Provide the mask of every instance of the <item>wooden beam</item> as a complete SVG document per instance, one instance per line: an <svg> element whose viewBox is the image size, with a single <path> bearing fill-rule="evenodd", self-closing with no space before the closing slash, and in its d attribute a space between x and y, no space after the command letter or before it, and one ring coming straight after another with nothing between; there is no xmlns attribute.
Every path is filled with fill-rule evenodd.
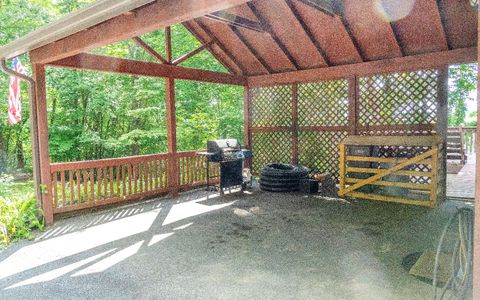
<svg viewBox="0 0 480 300"><path fill-rule="evenodd" d="M447 176L447 143L448 121L448 108L449 78L449 70L448 66L444 66L446 67L439 68L438 72L437 85L437 118L435 131L443 139L442 148L440 149L441 157L439 163L441 171L439 175L441 176L439 182L440 194L439 194L441 201L446 200Z"/></svg>
<svg viewBox="0 0 480 300"><path fill-rule="evenodd" d="M241 41L249 51L252 56L260 63L267 72L271 74L275 72L274 71L256 50L236 27L232 26L230 26L231 29L234 33Z"/></svg>
<svg viewBox="0 0 480 300"><path fill-rule="evenodd" d="M304 82L308 82L346 78L353 76L366 76L370 75L426 69L442 67L447 65L476 62L477 48L473 47L467 48L403 57L374 61L370 62L307 70L295 71L278 74L254 76L248 77L248 84L252 87L265 86Z"/></svg>
<svg viewBox="0 0 480 300"><path fill-rule="evenodd" d="M285 1L289 8L292 13L301 26L303 30L306 34L312 43L316 48L318 52L325 62L326 62L327 66L331 66L332 64L325 51L320 44L316 39L314 35L310 29L306 24L304 20L298 11L293 4L291 0L285 0ZM308 1L312 1L314 0L310 0Z"/></svg>
<svg viewBox="0 0 480 300"><path fill-rule="evenodd" d="M332 17L336 15L336 13L332 1L326 0L299 0L299 1L324 13Z"/></svg>
<svg viewBox="0 0 480 300"><path fill-rule="evenodd" d="M472 299L480 299L480 163L476 163L475 170L476 170L475 181L476 184L475 193L474 234L474 242L473 265L473 295ZM480 73L477 78L477 112L480 112ZM476 136L475 143L477 143L477 149L480 149L480 131L477 126L476 132ZM479 162L480 160L480 151L476 150L476 161ZM480 114L477 113L477 124L480 124ZM477 44L480 44L480 34L478 34L477 35ZM479 33L480 33L480 22L478 22L477 29ZM477 62L480 62L480 52L477 55ZM478 10L477 17L480 20L480 10Z"/></svg>
<svg viewBox="0 0 480 300"><path fill-rule="evenodd" d="M136 10L134 14L128 15L120 15L91 28L71 35L63 39L31 51L31 61L34 63L46 63L58 60L109 44L114 43L137 36L175 24L181 23L216 11L223 10L248 2L250 0L177 0L175 1L156 1L151 4L142 7Z"/></svg>
<svg viewBox="0 0 480 300"><path fill-rule="evenodd" d="M272 38L287 58L298 71L300 67L293 57L289 50L287 48L274 32L271 26L266 20L260 13L254 5L253 3L249 2L247 4L253 13L260 22L261 23L263 28L266 28L266 31L270 34Z"/></svg>
<svg viewBox="0 0 480 300"><path fill-rule="evenodd" d="M405 56L405 50L404 52L405 47L403 41L402 41L398 32L397 26L396 26L395 22L390 22L390 26L394 37L398 47L402 56Z"/></svg>
<svg viewBox="0 0 480 300"><path fill-rule="evenodd" d="M215 12L204 16L213 20L222 22L235 27L239 27L259 32L263 32L265 31L261 23L257 22L238 16L229 13L224 11L219 12Z"/></svg>
<svg viewBox="0 0 480 300"><path fill-rule="evenodd" d="M363 62L367 61L367 60L366 56L359 43L352 30L348 21L345 16L344 6L343 1L337 0L333 5L335 13L342 23L356 50Z"/></svg>
<svg viewBox="0 0 480 300"><path fill-rule="evenodd" d="M167 169L169 188L174 197L177 195L178 189L179 168L177 163L177 159L176 152L177 154L176 135L176 117L175 94L175 81L173 77L167 77L165 81L166 85L166 104L167 138L168 150L169 156L168 171Z"/></svg>
<svg viewBox="0 0 480 300"><path fill-rule="evenodd" d="M185 61L199 53L206 49L212 44L213 44L213 41L211 41L207 43L188 53L187 53L176 59L172 62L172 65L176 65L180 64Z"/></svg>
<svg viewBox="0 0 480 300"><path fill-rule="evenodd" d="M42 193L42 208L44 215L46 224L53 224L53 209L52 186L50 170L50 164L48 136L48 126L47 103L46 81L45 70L45 66L43 65L34 64L32 67L33 73L33 78L35 81L36 96L35 107L37 115L38 144L40 172L40 178L41 184L45 187Z"/></svg>
<svg viewBox="0 0 480 300"><path fill-rule="evenodd" d="M205 44L212 42L207 48L212 55L232 74L241 74L241 70L236 64L236 62L231 59L226 53L221 53L226 56L226 59L220 55L215 51L214 46L218 48L221 52L222 51L220 47L215 44L215 40L211 40L210 38L206 39L194 28L193 28L191 24L187 22L182 23L182 25L198 40L202 43Z"/></svg>
<svg viewBox="0 0 480 300"><path fill-rule="evenodd" d="M292 139L292 164L297 165L299 162L299 136L298 113L298 84L294 84L291 86L292 90L292 105L291 109L292 109L291 115L292 119L292 129L291 127L292 133L291 137Z"/></svg>
<svg viewBox="0 0 480 300"><path fill-rule="evenodd" d="M453 48L449 38L446 31L446 17L444 11L441 6L441 0L436 0L436 5L438 13L440 17L441 24L440 28L442 29L442 33L445 38L447 45L448 50L454 49Z"/></svg>
<svg viewBox="0 0 480 300"><path fill-rule="evenodd" d="M138 45L142 48L149 54L156 59L163 63L168 63L168 61L160 54L152 48L139 37L134 37L133 39L136 43Z"/></svg>
<svg viewBox="0 0 480 300"><path fill-rule="evenodd" d="M147 62L130 60L119 58L88 54L80 54L62 60L50 63L51 66L76 69L82 69L105 72L152 77L160 77L167 78L171 76L176 79L190 80L202 82L206 82L235 85L246 85L246 80L244 77L230 74L203 70L188 68L166 64L162 64Z"/></svg>
<svg viewBox="0 0 480 300"><path fill-rule="evenodd" d="M168 63L171 63L172 61L172 46L171 31L171 27L169 26L168 25L165 29L165 41L166 59Z"/></svg>
<svg viewBox="0 0 480 300"><path fill-rule="evenodd" d="M247 73L245 67L239 63L238 62L237 60L233 55L212 33L202 22L197 19L193 20L208 36L233 62L237 65L237 67L241 70L242 74L246 74Z"/></svg>

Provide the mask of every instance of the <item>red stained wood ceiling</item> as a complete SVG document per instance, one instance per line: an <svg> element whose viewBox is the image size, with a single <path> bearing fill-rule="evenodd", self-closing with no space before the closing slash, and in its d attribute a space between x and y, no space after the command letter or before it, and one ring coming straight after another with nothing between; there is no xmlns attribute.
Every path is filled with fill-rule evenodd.
<svg viewBox="0 0 480 300"><path fill-rule="evenodd" d="M475 11L469 6L469 0L287 0L254 0L246 4L218 13L224 13L231 17L237 16L241 18L259 25L263 32L206 17L183 23L202 43L216 41L209 49L216 58L233 72L248 76L252 75L269 74L341 65L464 48L476 46L477 36L477 19ZM329 2L336 3L329 9L323 10L311 4Z"/></svg>

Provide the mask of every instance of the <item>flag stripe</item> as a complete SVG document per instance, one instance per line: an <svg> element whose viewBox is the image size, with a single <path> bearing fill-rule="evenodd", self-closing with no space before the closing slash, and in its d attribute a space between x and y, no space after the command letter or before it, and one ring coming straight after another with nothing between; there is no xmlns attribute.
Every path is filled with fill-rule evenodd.
<svg viewBox="0 0 480 300"><path fill-rule="evenodd" d="M21 101L20 80L17 78L12 76L10 77L9 86L8 111L8 120L11 125L18 123L21 119ZM17 72L22 74L26 73L18 58L14 58L12 62L12 69Z"/></svg>

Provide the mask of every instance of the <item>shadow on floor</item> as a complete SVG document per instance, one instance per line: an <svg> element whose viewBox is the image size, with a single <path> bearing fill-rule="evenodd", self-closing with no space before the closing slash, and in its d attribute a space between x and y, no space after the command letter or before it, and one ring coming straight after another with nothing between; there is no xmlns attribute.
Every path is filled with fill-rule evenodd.
<svg viewBox="0 0 480 300"><path fill-rule="evenodd" d="M444 223L455 210L456 203L449 202L436 209L362 201L354 202L326 200L322 198L297 194L271 194L255 190L248 193L234 193L223 196L202 191L186 193L175 199L160 199L87 215L61 220L32 242L20 242L0 252L0 296L9 298L73 299L121 299L144 298L181 299L259 299L313 298L336 299L404 299L427 298L431 296L431 286L410 276L401 266L404 257L414 252L434 249Z"/></svg>

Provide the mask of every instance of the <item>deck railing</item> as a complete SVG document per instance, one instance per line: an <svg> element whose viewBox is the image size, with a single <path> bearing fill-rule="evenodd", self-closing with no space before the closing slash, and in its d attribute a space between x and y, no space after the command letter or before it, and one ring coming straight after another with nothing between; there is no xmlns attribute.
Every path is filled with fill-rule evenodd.
<svg viewBox="0 0 480 300"><path fill-rule="evenodd" d="M463 134L464 148L466 153L476 153L476 131L477 127L461 127Z"/></svg>
<svg viewBox="0 0 480 300"><path fill-rule="evenodd" d="M169 192L194 188L206 184L205 165L205 158L196 155L196 151L190 151L173 154L160 154L119 158L77 162L57 163L51 164L51 189L54 214L131 200L137 200L164 194ZM170 158L175 159L175 165L177 180L169 180ZM212 175L218 175L218 167L211 166Z"/></svg>

